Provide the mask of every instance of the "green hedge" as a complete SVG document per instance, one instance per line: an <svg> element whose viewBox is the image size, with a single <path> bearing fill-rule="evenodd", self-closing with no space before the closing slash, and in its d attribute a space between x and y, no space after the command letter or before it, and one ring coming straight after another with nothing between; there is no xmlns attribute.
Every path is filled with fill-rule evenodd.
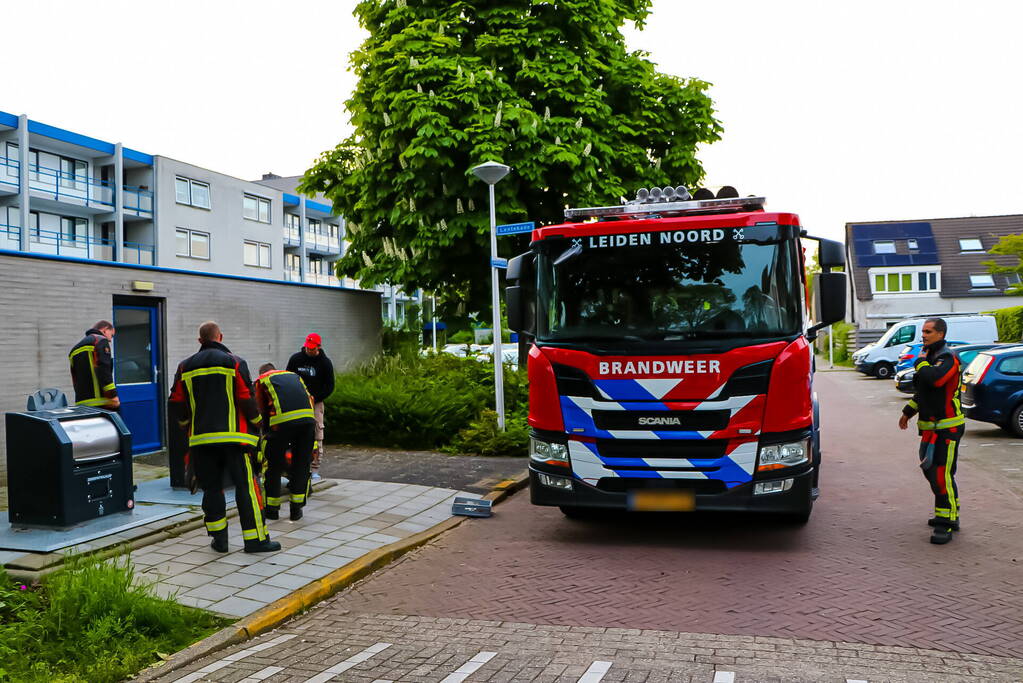
<svg viewBox="0 0 1023 683"><path fill-rule="evenodd" d="M325 403L326 438L334 442L416 449L442 449L460 453L481 453L486 455L524 455L529 441L524 427L528 400L526 373L506 366L504 374L507 433L489 430L489 420L495 421L493 364L446 354L406 357L382 356L354 372L338 375L334 394ZM489 409L494 418L489 418L485 412Z"/></svg>
<svg viewBox="0 0 1023 683"><path fill-rule="evenodd" d="M1016 306L986 312L995 317L998 331L999 340L1005 342L1020 342L1023 338L1023 306Z"/></svg>

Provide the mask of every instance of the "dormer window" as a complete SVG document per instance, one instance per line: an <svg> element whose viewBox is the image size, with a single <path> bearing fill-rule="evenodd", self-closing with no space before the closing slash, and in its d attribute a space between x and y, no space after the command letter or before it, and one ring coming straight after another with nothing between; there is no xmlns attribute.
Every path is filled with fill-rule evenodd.
<svg viewBox="0 0 1023 683"><path fill-rule="evenodd" d="M919 249L918 241L915 239L907 239L907 248L912 251Z"/></svg>
<svg viewBox="0 0 1023 683"><path fill-rule="evenodd" d="M981 252L985 251L980 239L978 238L964 238L959 240L959 244L961 252Z"/></svg>

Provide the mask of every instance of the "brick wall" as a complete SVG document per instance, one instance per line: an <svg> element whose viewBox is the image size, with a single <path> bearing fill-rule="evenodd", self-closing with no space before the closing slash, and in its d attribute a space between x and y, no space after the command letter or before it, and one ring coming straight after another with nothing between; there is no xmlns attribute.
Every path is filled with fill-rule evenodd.
<svg viewBox="0 0 1023 683"><path fill-rule="evenodd" d="M0 315L5 336L0 357L0 412L24 410L27 396L42 387L61 387L73 402L67 359L68 350L97 319L112 319L115 296L136 296L164 302L165 322L161 375L167 380L161 390L165 397L178 362L197 350L197 326L209 318L220 322L228 348L248 361L253 374L262 363L270 361L282 368L292 353L299 350L307 332L316 331L323 337L324 349L338 370L368 358L379 350L380 293L269 282L252 281L169 271L67 261L6 253L0 255ZM0 419L0 484L6 483L6 439L4 423ZM130 288L133 279L155 283L153 291L139 295Z"/></svg>

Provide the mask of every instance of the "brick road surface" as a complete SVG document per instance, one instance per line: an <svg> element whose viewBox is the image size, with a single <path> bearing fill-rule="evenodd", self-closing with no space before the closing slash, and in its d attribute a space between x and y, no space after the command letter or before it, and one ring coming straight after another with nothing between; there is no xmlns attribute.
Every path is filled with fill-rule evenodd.
<svg viewBox="0 0 1023 683"><path fill-rule="evenodd" d="M578 625L837 641L1019 657L1023 652L1023 504L1003 474L982 461L987 449L971 448L968 438L959 477L964 514L963 530L949 546L930 545L926 523L934 501L917 466L915 433L897 430L897 413L887 401L863 400L864 395L892 390L847 373L818 373L816 386L823 404L824 460L822 494L809 525L800 529L746 517L632 516L592 521L569 521L556 509L531 506L523 493L498 507L494 518L473 520L343 594L335 607L360 613L484 619L554 625Z"/></svg>
<svg viewBox="0 0 1023 683"><path fill-rule="evenodd" d="M271 633L216 654L163 677L160 683L192 683L199 681L290 683L322 683L326 681L456 683L466 678L471 683L617 683L638 681L648 683L711 683L716 681L790 683L866 681L873 683L974 683L978 681L1019 681L1023 660L895 647L768 637L707 635L656 630L547 625L483 620L347 613L334 600Z"/></svg>

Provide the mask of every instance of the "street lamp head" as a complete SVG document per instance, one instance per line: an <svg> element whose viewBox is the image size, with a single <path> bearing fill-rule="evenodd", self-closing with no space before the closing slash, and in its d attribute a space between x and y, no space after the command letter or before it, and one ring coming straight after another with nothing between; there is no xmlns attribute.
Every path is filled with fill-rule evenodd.
<svg viewBox="0 0 1023 683"><path fill-rule="evenodd" d="M500 163L492 161L488 161L473 168L471 170L474 175L489 185L494 185L506 176L510 170L510 167Z"/></svg>

